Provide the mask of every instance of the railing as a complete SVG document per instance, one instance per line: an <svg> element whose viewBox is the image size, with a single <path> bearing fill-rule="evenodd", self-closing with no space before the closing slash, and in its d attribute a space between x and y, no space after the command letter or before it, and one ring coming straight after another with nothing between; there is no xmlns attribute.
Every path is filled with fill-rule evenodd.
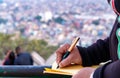
<svg viewBox="0 0 120 78"><path fill-rule="evenodd" d="M1 78L5 77L9 78L7 77L20 77L18 78L23 77L27 77L28 78L29 77L34 78L38 77L39 78L72 78L70 76L64 75L51 74L47 74L43 73L44 69L44 68L48 67L49 68L52 66L24 66L20 65L22 66L0 66L0 77L3 77Z"/></svg>

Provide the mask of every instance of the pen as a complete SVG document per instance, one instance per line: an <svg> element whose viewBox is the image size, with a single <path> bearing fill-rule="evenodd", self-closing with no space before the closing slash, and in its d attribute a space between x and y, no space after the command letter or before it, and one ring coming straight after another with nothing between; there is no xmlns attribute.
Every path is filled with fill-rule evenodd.
<svg viewBox="0 0 120 78"><path fill-rule="evenodd" d="M73 40L73 41L71 45L64 55L63 56L61 61L68 57L68 56L75 46L79 40L81 38L77 37ZM56 67L59 68L59 65Z"/></svg>

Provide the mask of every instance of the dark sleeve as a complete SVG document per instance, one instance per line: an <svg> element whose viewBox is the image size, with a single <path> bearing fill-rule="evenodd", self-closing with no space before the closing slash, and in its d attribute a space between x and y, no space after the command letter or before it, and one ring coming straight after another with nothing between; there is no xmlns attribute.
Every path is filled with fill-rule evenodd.
<svg viewBox="0 0 120 78"><path fill-rule="evenodd" d="M4 61L6 62L3 63L3 65L10 65L10 61L8 59Z"/></svg>
<svg viewBox="0 0 120 78"><path fill-rule="evenodd" d="M94 73L93 78L120 78L120 60L117 61L108 63L103 66L100 67L96 69Z"/></svg>
<svg viewBox="0 0 120 78"><path fill-rule="evenodd" d="M104 71L104 75L103 73L104 78L120 78L120 60L116 60L118 61L113 62L106 66L105 70Z"/></svg>
<svg viewBox="0 0 120 78"><path fill-rule="evenodd" d="M83 66L87 66L96 65L102 62L108 61L110 59L109 46L109 38L108 38L104 40L99 39L98 41L97 39L97 42L86 48L85 47L77 46L81 55L82 59L82 64Z"/></svg>
<svg viewBox="0 0 120 78"><path fill-rule="evenodd" d="M104 71L107 66L108 65L112 62L109 62L105 64L106 65L101 66L95 70L94 75L93 73L93 78L107 78L109 77L104 77ZM114 78L114 77L113 76L113 78Z"/></svg>
<svg viewBox="0 0 120 78"><path fill-rule="evenodd" d="M31 55L30 54L31 65L33 65L33 59Z"/></svg>

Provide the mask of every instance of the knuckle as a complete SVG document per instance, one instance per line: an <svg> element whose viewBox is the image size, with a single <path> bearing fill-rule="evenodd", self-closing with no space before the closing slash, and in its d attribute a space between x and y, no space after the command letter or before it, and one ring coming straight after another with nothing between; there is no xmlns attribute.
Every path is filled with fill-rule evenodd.
<svg viewBox="0 0 120 78"><path fill-rule="evenodd" d="M56 52L57 56L60 52L58 49Z"/></svg>

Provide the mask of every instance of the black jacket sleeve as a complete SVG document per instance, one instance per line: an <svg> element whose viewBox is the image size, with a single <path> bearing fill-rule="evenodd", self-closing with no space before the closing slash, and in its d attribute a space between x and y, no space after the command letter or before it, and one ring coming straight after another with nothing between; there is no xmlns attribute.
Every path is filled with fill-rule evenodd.
<svg viewBox="0 0 120 78"><path fill-rule="evenodd" d="M109 62L102 66L101 66L95 70L94 75L93 73L93 78L108 78L110 77L105 77L104 74L105 76L104 71L107 66L108 65L112 62L110 60ZM110 74L110 73L109 72L109 74ZM114 77L113 76L113 78L114 78Z"/></svg>
<svg viewBox="0 0 120 78"><path fill-rule="evenodd" d="M116 60L118 61L110 62L96 69L94 73L93 78L120 78L120 60Z"/></svg>
<svg viewBox="0 0 120 78"><path fill-rule="evenodd" d="M120 60L118 60L109 64L105 67L103 75L104 77L102 78L120 78Z"/></svg>
<svg viewBox="0 0 120 78"><path fill-rule="evenodd" d="M82 58L82 65L85 66L97 65L102 62L106 62L106 61L110 60L109 44L109 38L108 38L104 40L99 39L98 41L97 39L97 42L86 48L86 47L77 46L79 50L80 54ZM108 63L106 64L105 65L100 67L96 69L94 73L93 78L103 78L104 74L103 70L104 72L105 68L107 71L106 66L110 64ZM106 77L104 78L108 78L110 77ZM114 76L113 78L115 78Z"/></svg>
<svg viewBox="0 0 120 78"><path fill-rule="evenodd" d="M97 42L86 48L85 47L77 46L78 48L80 53L83 60L82 61L82 65L85 66L97 65L102 62L108 61L110 59L109 46L109 38L108 38L104 40L99 39L98 41L97 39Z"/></svg>

